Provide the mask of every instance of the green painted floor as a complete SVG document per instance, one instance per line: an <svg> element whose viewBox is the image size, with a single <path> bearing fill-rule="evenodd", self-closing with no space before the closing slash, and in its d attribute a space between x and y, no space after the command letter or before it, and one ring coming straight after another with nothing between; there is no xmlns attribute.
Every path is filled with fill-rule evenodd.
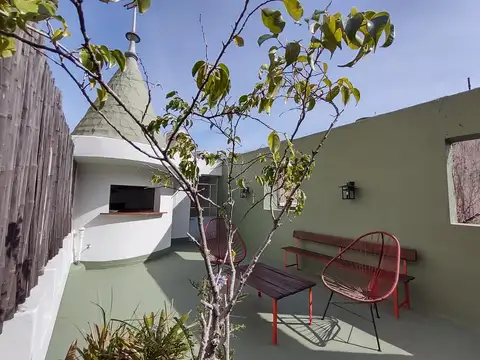
<svg viewBox="0 0 480 360"><path fill-rule="evenodd" d="M393 319L391 306L388 302L380 308L381 319L377 321L383 351L379 354L375 349L376 345L371 324L339 309L333 308L323 322L320 317L329 294L319 281L314 290L314 324L308 327L308 292L301 293L279 302L279 325L278 346L271 345L271 300L266 297L258 298L254 292L235 308L232 321L245 324L246 328L232 341L237 353L236 360L267 359L283 360L292 359L362 360L383 358L388 359L402 359L407 356L415 359L460 360L479 359L480 343L478 335L447 321L424 316L413 311L402 311L400 320ZM183 247L154 261L128 266L99 270L85 270L80 267L72 267L61 304L46 360L64 359L69 344L76 339L81 339L79 331L88 329L88 322L99 322L101 311L92 303L98 303L111 312L113 318L130 318L135 311L139 314L158 310L172 300L176 311L183 313L196 308L196 290L189 284L189 279L198 280L203 272L203 264L200 256L192 247Z"/></svg>

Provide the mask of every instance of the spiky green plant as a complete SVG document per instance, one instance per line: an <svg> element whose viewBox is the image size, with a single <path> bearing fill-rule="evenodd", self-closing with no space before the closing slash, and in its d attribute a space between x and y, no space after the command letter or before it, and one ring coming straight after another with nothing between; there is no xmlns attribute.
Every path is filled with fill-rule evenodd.
<svg viewBox="0 0 480 360"><path fill-rule="evenodd" d="M83 335L86 344L81 348L75 340L70 346L65 360L183 360L192 355L195 344L191 326L187 324L189 313L179 317L175 316L173 309L168 310L166 305L159 313L144 314L140 319L127 320L107 319L104 309L100 307L102 312L102 323L90 325L90 331Z"/></svg>

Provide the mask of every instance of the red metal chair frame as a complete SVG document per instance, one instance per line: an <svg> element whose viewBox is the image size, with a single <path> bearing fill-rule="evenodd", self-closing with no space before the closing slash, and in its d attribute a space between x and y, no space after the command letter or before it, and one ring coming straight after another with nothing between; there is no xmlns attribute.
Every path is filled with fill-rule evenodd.
<svg viewBox="0 0 480 360"><path fill-rule="evenodd" d="M205 227L205 231L207 243L210 253L210 262L216 266L227 265L230 261L226 256L228 249L227 229L224 218L218 217L210 220ZM238 230L232 223L232 231L235 231L232 242L232 249L235 253L235 256L233 260L234 266L237 266L246 258L247 252L246 246Z"/></svg>
<svg viewBox="0 0 480 360"><path fill-rule="evenodd" d="M330 304L345 309L337 303L331 301L334 293L342 296L356 303L362 303L369 304L371 316L379 351L381 351L373 310L375 310L378 319L379 317L377 303L386 299L394 293L397 288L400 270L400 259L401 249L397 238L393 235L383 231L374 231L362 235L342 250L328 262L322 272L322 281L331 292L329 299L322 318L323 320ZM358 259L362 254L368 256L369 261L358 262ZM346 258L351 253L354 260Z"/></svg>

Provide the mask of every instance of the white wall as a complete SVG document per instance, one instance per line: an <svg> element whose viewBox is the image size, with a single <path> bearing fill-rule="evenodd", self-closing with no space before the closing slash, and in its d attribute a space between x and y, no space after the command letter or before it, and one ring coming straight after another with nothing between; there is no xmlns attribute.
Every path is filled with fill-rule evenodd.
<svg viewBox="0 0 480 360"><path fill-rule="evenodd" d="M44 270L44 274L40 276L37 286L33 288L25 303L20 306L14 318L4 323L3 332L0 336L0 359L11 360L44 360L46 355L69 271L73 258L73 233L64 238L63 247L55 257L48 262Z"/></svg>
<svg viewBox="0 0 480 360"><path fill-rule="evenodd" d="M91 222L85 228L85 232L83 242L83 247L90 246L80 256L80 261L108 261L121 260L148 255L154 252L165 249L171 246L171 234L172 214L171 207L169 207L166 214L160 215L101 215ZM163 205L168 206L167 203L171 204L171 197L162 197L161 201Z"/></svg>
<svg viewBox="0 0 480 360"><path fill-rule="evenodd" d="M141 165L133 166L83 163L79 163L77 170L76 186L75 190L74 223L75 229L85 227L80 259L82 261L109 261L127 259L147 255L153 252L167 248L171 245L172 213L172 198L170 190L162 189L156 192L160 197L160 211L166 213L162 215L108 215L109 207L110 185L152 186L151 180L153 169Z"/></svg>
<svg viewBox="0 0 480 360"><path fill-rule="evenodd" d="M190 200L184 191L177 191L173 196L173 206L172 229L172 239L181 238L186 238L189 230L190 212Z"/></svg>
<svg viewBox="0 0 480 360"><path fill-rule="evenodd" d="M121 139L102 137L80 135L72 136L75 147L74 154L77 161L82 161L82 159L104 159L112 161L121 161L127 163L145 164L156 165L160 165L161 162L144 154L154 155L151 147L146 144L136 143L139 149L145 153L141 152L125 141ZM212 166L207 165L204 160L200 160L198 164L201 175L208 174L218 176L222 176L222 168L219 162ZM179 157L175 157L173 162L180 163Z"/></svg>

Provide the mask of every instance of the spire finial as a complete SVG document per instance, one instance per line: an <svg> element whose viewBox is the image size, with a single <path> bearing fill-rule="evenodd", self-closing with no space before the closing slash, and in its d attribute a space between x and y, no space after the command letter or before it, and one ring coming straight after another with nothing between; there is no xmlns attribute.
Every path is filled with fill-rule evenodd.
<svg viewBox="0 0 480 360"><path fill-rule="evenodd" d="M127 7L127 9L132 9L133 7L133 18L132 31L126 33L126 37L129 42L129 48L127 52L126 51L126 56L130 56L133 57L138 60L138 56L137 56L135 48L135 44L140 42L141 40L137 33L136 32L136 25L137 9L137 5L133 6Z"/></svg>

